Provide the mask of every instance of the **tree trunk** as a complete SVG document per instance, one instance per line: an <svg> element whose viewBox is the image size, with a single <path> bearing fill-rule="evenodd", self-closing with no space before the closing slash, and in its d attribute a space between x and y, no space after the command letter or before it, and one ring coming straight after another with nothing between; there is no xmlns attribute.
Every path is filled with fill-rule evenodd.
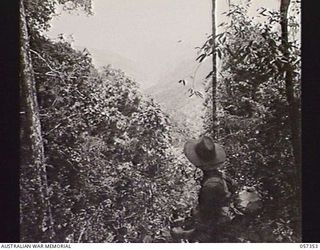
<svg viewBox="0 0 320 250"><path fill-rule="evenodd" d="M20 96L21 108L20 110L21 120L20 141L21 139L20 193L20 238L22 242L48 242L54 238L53 224L49 199L46 169L44 161L44 154L43 141L41 133L41 127L39 117L39 111L36 94L35 81L31 58L29 50L29 38L25 12L23 1L20 1L20 61L21 65L20 72Z"/></svg>
<svg viewBox="0 0 320 250"><path fill-rule="evenodd" d="M217 68L216 47L215 39L216 33L216 24L215 17L216 1L212 0L212 49L213 47L212 54L212 71L213 69L212 78L212 127L212 135L214 139L217 139L217 105L216 101L217 81Z"/></svg>
<svg viewBox="0 0 320 250"><path fill-rule="evenodd" d="M301 214L301 206L300 204L301 200L301 196L300 194L301 190L300 185L301 187L301 139L299 99L294 97L294 87L293 70L289 63L285 69L285 77L286 97L288 105L288 113L291 131L291 137L294 157L295 161L296 169L296 191L299 207L297 213L298 218ZM280 6L281 20L280 18L281 32L281 43L283 51L285 58L289 58L289 50L288 27L288 12L290 4L290 0L281 0ZM300 232L301 228L301 224L299 221L297 227L299 237L302 237Z"/></svg>

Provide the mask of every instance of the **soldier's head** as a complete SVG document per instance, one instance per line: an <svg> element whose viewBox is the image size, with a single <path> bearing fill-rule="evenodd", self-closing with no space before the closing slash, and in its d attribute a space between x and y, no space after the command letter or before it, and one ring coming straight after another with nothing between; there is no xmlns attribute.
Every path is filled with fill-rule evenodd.
<svg viewBox="0 0 320 250"><path fill-rule="evenodd" d="M226 161L226 154L222 146L214 142L212 138L207 136L204 136L199 139L187 141L184 146L184 153L190 162L203 170L212 170L217 168Z"/></svg>

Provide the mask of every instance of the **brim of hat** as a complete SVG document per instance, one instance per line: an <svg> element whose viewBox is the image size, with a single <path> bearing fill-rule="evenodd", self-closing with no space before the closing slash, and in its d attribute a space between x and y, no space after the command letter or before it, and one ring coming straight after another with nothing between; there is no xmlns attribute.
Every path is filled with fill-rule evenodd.
<svg viewBox="0 0 320 250"><path fill-rule="evenodd" d="M219 144L213 143L215 144L216 158L210 161L204 161L199 158L195 150L196 145L200 142L201 138L200 140L191 140L185 143L184 149L184 153L187 158L190 162L196 166L201 166L209 164L215 165L221 163L223 163L226 159L226 154L223 148Z"/></svg>

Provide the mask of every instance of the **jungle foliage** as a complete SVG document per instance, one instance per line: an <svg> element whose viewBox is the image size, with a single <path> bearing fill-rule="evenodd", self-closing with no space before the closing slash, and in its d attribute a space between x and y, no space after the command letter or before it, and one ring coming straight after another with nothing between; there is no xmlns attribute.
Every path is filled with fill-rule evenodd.
<svg viewBox="0 0 320 250"><path fill-rule="evenodd" d="M216 48L211 47L211 35L201 49L198 60L201 61L215 50L221 62L221 67L219 71L216 101L218 105L216 114L218 122L217 138L226 149L228 158L225 170L238 184L238 192L245 186L253 188L258 191L261 196L262 204L257 213L246 215L242 222L250 229L239 237L245 241L256 242L286 242L299 241L300 213L298 209L300 201L300 190L299 167L296 163L293 148L293 143L289 115L291 105L296 105L295 116L300 120L300 65L301 61L299 44L296 39L292 39L286 44L289 55L285 55L279 30L280 18L280 13L261 8L260 17L266 18L263 23L257 22L247 14L250 1L247 6L232 5L229 11L224 14L230 18L230 23L221 23L225 31L216 35ZM205 103L206 111L204 133L210 134L212 130L211 84L209 85ZM294 103L289 103L287 96L286 76L288 67L293 74ZM289 29L292 33L298 29L300 25L292 15L289 19ZM295 2L294 15L299 15L299 8ZM234 231L236 236L238 229L237 224Z"/></svg>
<svg viewBox="0 0 320 250"><path fill-rule="evenodd" d="M50 240L56 242L170 242L169 228L172 221L186 214L195 201L195 182L191 177L195 168L186 164L184 158L178 159L181 152L177 153L172 149L171 126L167 116L153 100L143 97L138 88L138 84L120 71L108 66L99 71L93 67L88 51L75 51L67 41L53 42L42 35L40 27L47 28L47 21L36 15L37 20L33 19L34 8L29 13L30 51L32 58L39 107L48 182L48 190L54 229ZM22 241L35 241L32 225L22 233ZM28 197L24 197L23 206L28 206ZM32 1L28 1L27 7L35 6ZM45 8L39 4L38 8ZM22 214L26 218L29 214Z"/></svg>
<svg viewBox="0 0 320 250"><path fill-rule="evenodd" d="M49 239L53 242L173 242L169 232L172 224L183 220L196 203L200 172L187 162L181 150L174 147L175 131L179 131L156 102L140 93L138 83L128 77L120 70L107 66L100 70L95 69L88 50L79 51L72 48L71 44L62 39L57 42L47 39L43 33L49 26L50 21L58 4L63 4L67 10L82 9L87 14L91 14L91 1L25 0L31 56L33 67L44 149L44 165L47 177L47 189L54 232ZM256 23L247 16L245 7L233 6L227 14L232 20L231 24L225 24L226 32L216 35L216 48L211 46L211 36L203 46L198 60L201 61L215 50L222 62L217 89L217 138L227 151L228 158L224 171L236 181L235 191L241 193L246 185L259 192L262 202L258 209L253 208L251 213L246 213L230 227L234 237L229 241L248 242L285 242L300 241L296 230L300 216L296 211L299 189L290 136L290 128L283 69L290 66L294 73L295 99L298 104L300 95L300 61L299 46L293 42L289 43L290 58L284 57L279 32L272 29L273 23L279 21L277 13L262 12L269 17L265 24ZM207 111L203 133L211 133L212 116L210 91L209 87L204 103ZM24 208L35 201L30 193L38 190L24 189L21 218L27 218L33 211ZM21 235L22 242L36 241L40 238L33 238L33 226L31 222ZM27 186L26 173L22 172L21 182ZM35 226L40 222L34 221Z"/></svg>

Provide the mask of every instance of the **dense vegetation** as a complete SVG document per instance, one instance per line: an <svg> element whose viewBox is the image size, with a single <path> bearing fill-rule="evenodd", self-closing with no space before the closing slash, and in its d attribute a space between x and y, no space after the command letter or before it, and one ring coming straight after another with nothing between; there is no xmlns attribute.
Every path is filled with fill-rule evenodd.
<svg viewBox="0 0 320 250"><path fill-rule="evenodd" d="M66 43L53 44L47 40L44 48L38 48L52 65L63 65L63 61L69 63L59 71L67 77L52 76L47 80L38 75L37 80L42 83L38 90L45 143L51 199L57 234L55 240L65 241L66 237L72 241L109 242L113 241L128 242L142 241L146 235L152 235L156 240L165 237L160 233L168 231L168 221L174 209L182 213L187 208L188 198L182 194L186 177L181 173L182 167L171 152L170 126L166 116L152 100L144 99L138 91L136 83L118 70L107 67L101 72L96 72L90 63L90 58L84 53L75 51ZM44 73L50 69L35 55L35 68ZM184 202L180 205L176 197L181 197Z"/></svg>
<svg viewBox="0 0 320 250"><path fill-rule="evenodd" d="M32 18L29 22L31 52L38 98L48 180L49 196L54 227L50 240L60 242L117 242L170 241L169 232L170 220L184 215L194 202L196 196L192 192L195 186L190 174L194 169L185 165L184 159L178 159L181 152L174 154L171 144L171 127L167 117L153 100L145 98L140 94L136 83L119 70L112 69L109 65L99 72L92 65L90 56L87 51L75 51L70 44L62 40L55 43L47 39L32 26L35 22ZM27 228L22 235L22 241L35 241L39 239L33 237L32 228Z"/></svg>
<svg viewBox="0 0 320 250"><path fill-rule="evenodd" d="M100 70L95 69L87 50L77 51L66 41L53 42L42 34L47 29L57 3L63 3L70 10L79 8L90 14L91 10L90 1L47 1L25 0L25 4L30 46L29 50L33 67L44 151L44 165L47 179L46 188L50 208L48 212L52 222L52 230L47 239L34 232L34 226L41 226L39 220L33 220L33 209L38 201L32 194L37 192L28 179L30 168L22 168L21 183L21 212L22 224L21 241L30 242L49 240L53 242L172 242L170 235L170 226L188 215L189 211L196 203L199 172L187 162L182 154L182 150L175 147L176 134L179 129L160 108L156 102L140 93L138 84L120 70L107 66ZM279 34L270 28L273 20L264 25L256 23L247 17L245 8L235 7L229 13L233 22L219 38L217 53L223 61L219 82L217 105L218 139L226 148L228 159L225 170L237 183L234 191L240 192L244 186L250 186L259 192L263 206L244 214L236 224L230 225L233 235L231 240L257 242L290 242L299 240L296 227L300 217L296 210L298 187L291 143L284 75L281 70L283 65ZM299 49L293 42L290 46L291 58L284 64L294 67L295 95L299 100ZM207 93L205 104L207 111L203 133L211 133L212 116L210 108L211 98ZM209 56L212 51L209 39L204 46L205 56ZM45 232L49 229L42 225L41 231ZM270 17L276 18L276 14L271 12ZM240 230L244 226L250 230Z"/></svg>
<svg viewBox="0 0 320 250"><path fill-rule="evenodd" d="M257 22L247 15L248 6L231 6L230 10L226 15L230 17L230 24L224 23L224 32L217 35L217 54L222 61L217 90L217 101L218 105L217 116L218 123L217 138L226 147L228 158L225 170L238 184L238 192L244 186L248 186L258 191L261 197L262 204L261 208L257 214L248 215L245 222L250 230L242 238L252 241L288 242L299 241L299 228L300 214L298 208L299 204L300 182L298 173L299 169L295 162L293 151L289 114L290 104L287 99L287 92L285 79L288 66L292 70L294 87L295 105L299 105L300 95L300 54L298 41L293 40L287 45L291 55L286 58L283 52L280 33L275 25L281 21L279 12L269 11L262 9L260 15L266 17L266 21L262 23ZM206 110L204 133L211 133L212 114L211 102L212 98L210 84L205 102ZM208 40L203 48L207 55L213 52ZM298 28L297 22L292 16L289 25L293 28ZM299 14L299 8L295 7L294 14ZM300 117L300 107L298 107L296 116Z"/></svg>

